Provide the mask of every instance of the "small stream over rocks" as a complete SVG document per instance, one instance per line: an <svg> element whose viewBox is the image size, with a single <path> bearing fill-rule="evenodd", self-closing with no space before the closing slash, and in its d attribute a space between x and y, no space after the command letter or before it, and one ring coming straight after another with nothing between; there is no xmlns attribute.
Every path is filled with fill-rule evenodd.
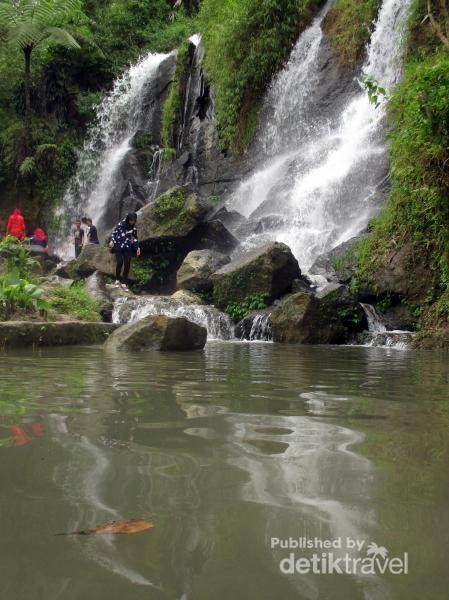
<svg viewBox="0 0 449 600"><path fill-rule="evenodd" d="M400 330L389 330L381 316L371 304L360 303L367 317L368 327L368 332L362 334L363 344L369 347L383 347L394 348L399 350L403 350L410 347L414 338L414 333L410 331Z"/></svg>
<svg viewBox="0 0 449 600"><path fill-rule="evenodd" d="M207 328L208 340L234 340L234 326L229 317L214 307L208 306L185 304L168 296L137 296L135 297L122 297L115 300L112 319L115 324L123 324L138 321L150 315L162 315L172 317L183 317L190 321Z"/></svg>

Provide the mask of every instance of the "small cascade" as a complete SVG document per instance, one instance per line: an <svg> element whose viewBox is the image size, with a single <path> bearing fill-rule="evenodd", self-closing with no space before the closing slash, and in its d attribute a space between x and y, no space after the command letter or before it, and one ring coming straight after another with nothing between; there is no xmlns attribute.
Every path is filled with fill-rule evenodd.
<svg viewBox="0 0 449 600"><path fill-rule="evenodd" d="M160 176L163 163L163 157L164 149L159 149L154 152L151 165L150 172L150 180L147 184L149 195L149 200L151 201L155 199L157 195L160 182Z"/></svg>
<svg viewBox="0 0 449 600"><path fill-rule="evenodd" d="M229 316L210 306L185 304L168 296L140 296L136 297L122 297L115 300L112 318L114 323L123 324L138 321L150 315L162 315L172 317L184 317L190 321L206 328L208 333L208 340L230 340L234 338L234 328Z"/></svg>
<svg viewBox="0 0 449 600"><path fill-rule="evenodd" d="M249 341L272 341L272 332L271 313L262 313L254 316L251 328L249 335Z"/></svg>
<svg viewBox="0 0 449 600"><path fill-rule="evenodd" d="M365 303L361 303L367 319L368 325L368 331L363 336L363 345L370 347L387 347L401 350L409 348L414 338L414 333L409 331L397 330L388 330L382 318L376 310L374 306Z"/></svg>
<svg viewBox="0 0 449 600"><path fill-rule="evenodd" d="M251 313L242 319L237 325L235 329L236 338L237 337L242 340L251 341L263 341L267 342L272 341L272 333L271 312L263 311L265 312L255 312Z"/></svg>
<svg viewBox="0 0 449 600"><path fill-rule="evenodd" d="M364 303L360 303L365 313L367 319L369 332L376 333L383 333L387 331L387 328L382 319L382 318L377 311L374 306Z"/></svg>

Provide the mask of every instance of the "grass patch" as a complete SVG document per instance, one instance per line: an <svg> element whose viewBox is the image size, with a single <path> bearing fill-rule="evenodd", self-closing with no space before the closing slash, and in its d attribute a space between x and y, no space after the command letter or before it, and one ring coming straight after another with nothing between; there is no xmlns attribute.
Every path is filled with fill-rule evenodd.
<svg viewBox="0 0 449 600"><path fill-rule="evenodd" d="M381 0L339 0L326 16L323 25L324 30L328 36L333 52L340 67L349 70L354 69L365 56L366 47L371 35L373 24L381 4Z"/></svg>
<svg viewBox="0 0 449 600"><path fill-rule="evenodd" d="M288 57L293 44L301 32L308 24L315 11L321 3L321 0L220 0L203 0L199 15L199 23L206 51L205 66L214 86L220 142L223 149L229 149L237 154L242 152L252 140L257 124L258 113L263 96L273 76L282 66Z"/></svg>
<svg viewBox="0 0 449 600"><path fill-rule="evenodd" d="M177 131L179 131L182 120L182 114L184 102L184 97L183 93L190 66L190 61L189 42L184 42L180 47L178 51L174 78L167 98L163 107L161 119L161 140L164 148L171 149L178 147Z"/></svg>
<svg viewBox="0 0 449 600"><path fill-rule="evenodd" d="M57 290L55 290L48 303L51 308L60 313L70 315L81 321L101 321L98 303L89 296L86 290L84 282L76 282L71 287Z"/></svg>

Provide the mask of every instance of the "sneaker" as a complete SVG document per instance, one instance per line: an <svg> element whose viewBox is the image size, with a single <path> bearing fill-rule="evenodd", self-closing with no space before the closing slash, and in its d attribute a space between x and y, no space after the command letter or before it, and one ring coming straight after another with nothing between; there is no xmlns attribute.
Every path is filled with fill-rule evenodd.
<svg viewBox="0 0 449 600"><path fill-rule="evenodd" d="M121 284L121 288L128 291L128 286L125 284Z"/></svg>
<svg viewBox="0 0 449 600"><path fill-rule="evenodd" d="M121 285L119 280L116 280L114 284L115 287L117 288L121 287L119 286Z"/></svg>

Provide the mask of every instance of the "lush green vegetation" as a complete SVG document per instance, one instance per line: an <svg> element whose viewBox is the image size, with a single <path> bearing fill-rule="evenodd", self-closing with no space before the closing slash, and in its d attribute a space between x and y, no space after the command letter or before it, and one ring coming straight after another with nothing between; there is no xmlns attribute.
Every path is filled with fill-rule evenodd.
<svg viewBox="0 0 449 600"><path fill-rule="evenodd" d="M57 312L70 315L82 321L100 321L99 306L97 302L90 297L86 290L84 281L74 282L71 287L67 288L58 289L54 291L48 305Z"/></svg>
<svg viewBox="0 0 449 600"><path fill-rule="evenodd" d="M247 316L251 312L257 310L261 310L267 307L267 296L261 293L257 293L246 297L243 301L236 303L229 304L226 308L225 312L228 313L231 318L234 322L238 322Z"/></svg>
<svg viewBox="0 0 449 600"><path fill-rule="evenodd" d="M221 143L223 147L239 153L248 146L255 131L258 113L262 97L274 74L288 57L292 46L301 30L305 28L321 0L220 0L203 0L199 16L200 27L206 50L206 68L213 82Z"/></svg>
<svg viewBox="0 0 449 600"><path fill-rule="evenodd" d="M20 277L19 268L15 268L0 277L0 320L8 320L12 318L14 314L23 309L27 312L34 312L39 311L46 312L48 308L47 302L42 297L43 293L43 289L36 284Z"/></svg>
<svg viewBox="0 0 449 600"><path fill-rule="evenodd" d="M38 20L31 27L29 23L31 0L1 0L0 5L0 119L2 123L0 134L0 196L1 216L4 220L8 211L17 203L23 208L30 228L42 223L48 228L52 223L54 210L76 165L76 152L83 140L88 125L93 116L93 107L128 64L147 51L164 52L172 50L194 32L196 3L185 0L180 4L170 0L39 0ZM11 21L11 13L20 11L20 23Z"/></svg>
<svg viewBox="0 0 449 600"><path fill-rule="evenodd" d="M0 257L5 265L3 267L6 273L16 270L21 278L31 279L33 271L37 265L37 261L31 256L26 242L22 243L16 238L12 236L7 236L0 240Z"/></svg>
<svg viewBox="0 0 449 600"><path fill-rule="evenodd" d="M0 241L0 256L2 273L0 277L0 320L6 320L10 319L21 310L28 313L46 312L48 308L46 301L42 298L43 291L32 276L38 262L31 257L26 242L22 243L14 237L7 236Z"/></svg>
<svg viewBox="0 0 449 600"><path fill-rule="evenodd" d="M340 66L345 69L354 69L363 57L372 31L372 27L382 0L339 0L326 16L324 23L324 27L329 39L334 53Z"/></svg>
<svg viewBox="0 0 449 600"><path fill-rule="evenodd" d="M449 159L449 56L448 49L436 34L427 17L427 0L415 0L409 30L408 51L403 82L393 91L390 104L391 140L391 190L387 207L379 217L371 223L372 234L370 239L362 244L359 250L359 283L370 279L374 270L393 249L402 247L407 243L411 243L416 254L426 259L434 276L432 285L418 310L424 325L429 325L449 316L449 178L447 166ZM434 15L443 31L449 31L449 18L447 13L436 11Z"/></svg>
<svg viewBox="0 0 449 600"><path fill-rule="evenodd" d="M164 147L164 159L168 149L176 149L177 146L176 133L179 129L182 117L183 101L184 100L183 93L190 64L189 44L185 41L180 47L178 51L176 66L173 83L172 83L168 97L164 104L162 113L161 134L161 140Z"/></svg>

